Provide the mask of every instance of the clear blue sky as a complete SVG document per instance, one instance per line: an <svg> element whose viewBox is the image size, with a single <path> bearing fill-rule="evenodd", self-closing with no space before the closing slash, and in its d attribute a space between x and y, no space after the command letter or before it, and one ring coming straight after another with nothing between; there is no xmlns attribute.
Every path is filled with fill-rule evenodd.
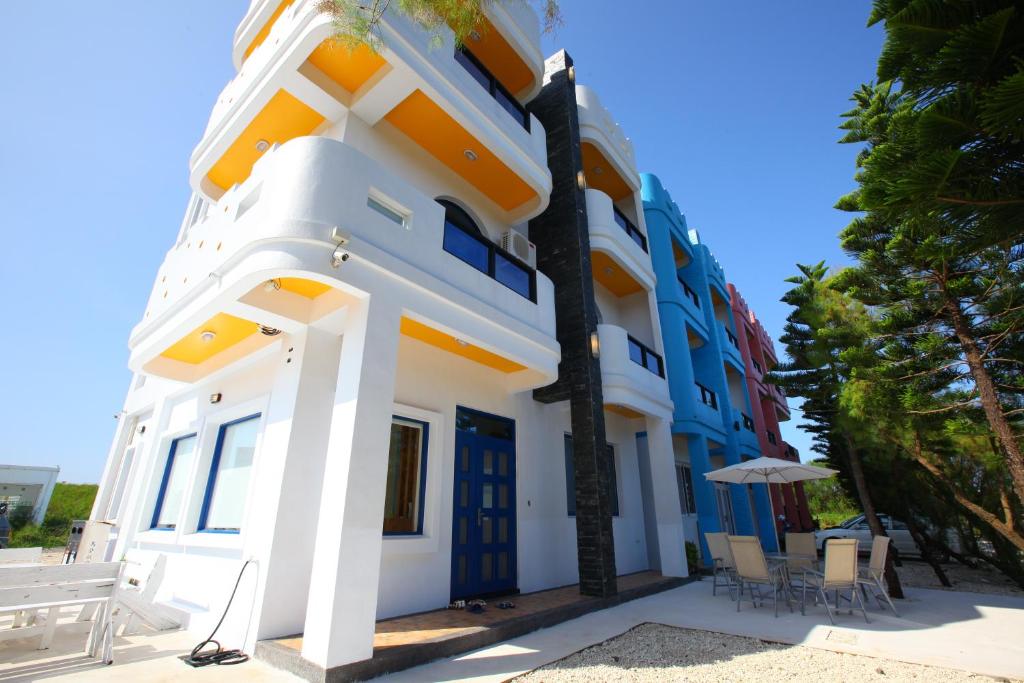
<svg viewBox="0 0 1024 683"><path fill-rule="evenodd" d="M1 463L60 465L63 479L78 482L98 481L130 376L126 368L128 334L141 315L158 266L174 238L188 197L187 164L217 94L232 74L230 43L248 0L176 0L172 3L130 2L0 3L0 80L5 86L0 126L5 135L0 167L1 225L5 246L0 255L0 288L7 331L0 339L5 365L0 395ZM787 312L778 301L795 262L842 259L835 236L847 220L830 206L851 187L855 150L837 146L837 114L847 108L847 96L860 82L870 79L881 42L880 31L864 29L868 0L741 2L562 0L566 26L544 40L546 55L564 46L576 60L578 82L593 86L633 140L641 169L657 173L775 337ZM805 451L807 438L789 422L783 435Z"/></svg>

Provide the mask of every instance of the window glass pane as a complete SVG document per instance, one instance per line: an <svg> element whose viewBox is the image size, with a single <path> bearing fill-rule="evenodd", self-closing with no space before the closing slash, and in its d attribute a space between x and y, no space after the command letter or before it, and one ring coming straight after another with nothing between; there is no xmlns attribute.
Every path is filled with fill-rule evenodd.
<svg viewBox="0 0 1024 683"><path fill-rule="evenodd" d="M611 511L613 516L619 516L619 507L616 470L615 463L614 450L610 445L607 449L609 482L609 489L608 494L611 505Z"/></svg>
<svg viewBox="0 0 1024 683"><path fill-rule="evenodd" d="M450 222L446 221L444 230L443 249L484 273L488 273L488 247Z"/></svg>
<svg viewBox="0 0 1024 683"><path fill-rule="evenodd" d="M179 521L179 517L192 466L197 438L196 434L173 441L171 447L165 472L166 484L155 520L154 526L165 528L174 528Z"/></svg>
<svg viewBox="0 0 1024 683"><path fill-rule="evenodd" d="M419 533L419 513L422 463L421 458L423 443L423 427L419 424L395 419L391 426L385 499L385 509L383 531L389 533Z"/></svg>
<svg viewBox="0 0 1024 683"><path fill-rule="evenodd" d="M572 437L569 435L564 435L564 453L566 477L566 488L567 514L571 516L575 514L575 492L574 471L573 452Z"/></svg>
<svg viewBox="0 0 1024 683"><path fill-rule="evenodd" d="M479 84L489 91L490 89L490 76L480 69L475 62L460 50L456 50L455 55L456 61L465 68Z"/></svg>
<svg viewBox="0 0 1024 683"><path fill-rule="evenodd" d="M526 126L526 115L520 104L515 100L507 95L500 89L496 89L495 94L495 98L502 107L521 125Z"/></svg>
<svg viewBox="0 0 1024 683"><path fill-rule="evenodd" d="M401 226L405 227L405 216L378 201L371 197L368 197L367 202L367 206L390 220Z"/></svg>
<svg viewBox="0 0 1024 683"><path fill-rule="evenodd" d="M528 270L518 263L511 260L500 253L495 253L495 279L519 294L525 298L530 298L530 275Z"/></svg>
<svg viewBox="0 0 1024 683"><path fill-rule="evenodd" d="M212 473L213 481L213 488L202 529L215 529L236 530L240 529L259 425L259 418L255 417L223 427L216 473Z"/></svg>
<svg viewBox="0 0 1024 683"><path fill-rule="evenodd" d="M643 350L639 343L629 338L628 343L629 356L632 361L641 365L644 365L644 357Z"/></svg>
<svg viewBox="0 0 1024 683"><path fill-rule="evenodd" d="M488 516L483 516L481 519L481 530L482 543L489 544L493 542L493 518Z"/></svg>
<svg viewBox="0 0 1024 683"><path fill-rule="evenodd" d="M468 432L483 436L487 436L510 441L514 441L514 423L508 420L469 411L461 408L457 410L456 425L457 430Z"/></svg>

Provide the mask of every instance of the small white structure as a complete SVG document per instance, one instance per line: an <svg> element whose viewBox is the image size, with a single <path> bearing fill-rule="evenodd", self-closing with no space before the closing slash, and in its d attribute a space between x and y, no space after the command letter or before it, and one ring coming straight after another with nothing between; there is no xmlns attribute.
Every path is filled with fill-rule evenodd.
<svg viewBox="0 0 1024 683"><path fill-rule="evenodd" d="M32 506L32 521L37 524L42 523L55 485L59 474L59 467L8 465L0 465L0 503L7 502L12 510L17 507Z"/></svg>

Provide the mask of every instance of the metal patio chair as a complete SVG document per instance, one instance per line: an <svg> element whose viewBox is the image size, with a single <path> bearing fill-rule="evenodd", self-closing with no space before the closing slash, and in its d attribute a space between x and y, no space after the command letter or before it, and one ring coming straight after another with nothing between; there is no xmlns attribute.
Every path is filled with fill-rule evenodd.
<svg viewBox="0 0 1024 683"><path fill-rule="evenodd" d="M859 568L857 583L864 597L867 598L867 589L870 589L880 609L884 609L882 602L882 597L896 616L900 616L889 595L884 576L886 562L891 540L888 536L876 535L873 539L868 568Z"/></svg>
<svg viewBox="0 0 1024 683"><path fill-rule="evenodd" d="M802 613L805 613L806 593L807 588L814 588L824 604L831 623L835 623L832 609L828 602L828 593L833 591L835 599L834 605L838 611L841 594L845 591L850 591L850 607L849 614L853 613L855 598L859 605L866 622L870 623L864 603L858 590L858 539L829 539L826 543L824 572L809 570L802 572L803 589L802 598Z"/></svg>
<svg viewBox="0 0 1024 683"><path fill-rule="evenodd" d="M723 532L706 532L705 537L712 561L713 581L713 596L717 594L720 578L724 580L724 585L728 590L730 599L733 599L733 591L736 584L736 566L730 548L728 540L728 534Z"/></svg>
<svg viewBox="0 0 1024 683"><path fill-rule="evenodd" d="M729 535L728 541L735 562L738 581L737 601L737 613L743 598L743 589L747 586L753 605L758 606L759 599L763 605L764 599L761 590L761 586L771 586L775 616L778 617L778 600L780 592L785 596L787 606L792 610L784 563L768 564L758 539L753 536L735 536ZM758 588L755 598L754 587Z"/></svg>

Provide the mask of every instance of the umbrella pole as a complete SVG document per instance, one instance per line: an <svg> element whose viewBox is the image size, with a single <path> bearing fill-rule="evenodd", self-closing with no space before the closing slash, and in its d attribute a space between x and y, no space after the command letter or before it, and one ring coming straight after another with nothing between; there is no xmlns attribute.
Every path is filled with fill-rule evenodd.
<svg viewBox="0 0 1024 683"><path fill-rule="evenodd" d="M776 518L774 512L774 505L767 474L765 480L765 482L767 495L769 499L769 503L771 514L771 527L770 527L773 537L776 542L775 552L781 552L781 548L779 544L779 538Z"/></svg>

